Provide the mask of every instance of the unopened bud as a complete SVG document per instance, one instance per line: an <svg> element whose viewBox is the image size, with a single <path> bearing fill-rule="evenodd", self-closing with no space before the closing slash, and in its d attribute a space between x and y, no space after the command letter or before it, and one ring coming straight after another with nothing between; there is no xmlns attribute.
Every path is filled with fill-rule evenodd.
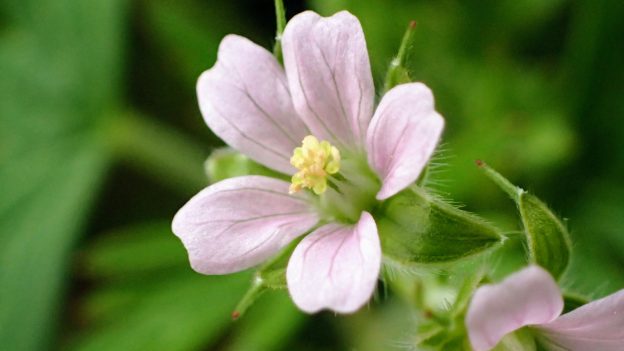
<svg viewBox="0 0 624 351"><path fill-rule="evenodd" d="M571 244L567 229L560 219L537 197L514 185L500 174L483 162L479 160L478 165L485 173L493 181L515 201L522 221L527 240L530 257L532 261L548 270L555 278L559 278L567 267L570 259Z"/></svg>

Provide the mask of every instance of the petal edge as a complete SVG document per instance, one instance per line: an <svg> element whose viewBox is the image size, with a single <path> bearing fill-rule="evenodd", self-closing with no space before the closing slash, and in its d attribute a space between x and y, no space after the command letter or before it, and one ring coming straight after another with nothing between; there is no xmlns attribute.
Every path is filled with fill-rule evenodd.
<svg viewBox="0 0 624 351"><path fill-rule="evenodd" d="M296 305L305 312L314 313L324 309L328 309L341 313L353 313L366 303L373 293L378 277L381 264L381 250L375 222L369 213L363 212L359 222L354 226L349 227L337 224L329 224L319 228L301 241L293 253L287 267L287 281L289 291Z"/></svg>
<svg viewBox="0 0 624 351"><path fill-rule="evenodd" d="M394 195L416 181L435 150L444 127L444 120L434 109L433 94L423 83L409 83L396 86L384 95L373 117L367 133L367 148L369 165L375 170L382 180L382 187L377 195L377 200L384 200Z"/></svg>
<svg viewBox="0 0 624 351"><path fill-rule="evenodd" d="M205 274L226 274L242 270L257 265L275 254L295 238L301 235L314 226L318 220L317 216L304 198L288 195L289 184L283 181L263 176L245 176L227 179L205 188L185 204L174 217L172 227L174 234L180 238L188 252L191 265L195 271Z"/></svg>
<svg viewBox="0 0 624 351"><path fill-rule="evenodd" d="M466 323L470 341L475 351L486 351L491 349L507 334L527 325L547 323L558 317L563 308L563 300L557 284L547 271L537 266L531 266L509 276L499 284L485 285L477 289L470 304L466 318Z"/></svg>
<svg viewBox="0 0 624 351"><path fill-rule="evenodd" d="M290 165L289 160L293 150L309 132L294 110L284 71L270 52L245 38L235 35L227 35L220 43L217 63L210 69L202 73L197 82L197 94L201 112L206 123L213 132L228 144L261 164L278 171L289 174L294 173L294 168Z"/></svg>

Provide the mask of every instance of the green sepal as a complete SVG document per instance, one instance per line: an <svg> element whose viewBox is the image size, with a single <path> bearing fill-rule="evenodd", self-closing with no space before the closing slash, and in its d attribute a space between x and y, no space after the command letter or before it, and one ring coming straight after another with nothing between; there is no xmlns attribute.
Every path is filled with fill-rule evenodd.
<svg viewBox="0 0 624 351"><path fill-rule="evenodd" d="M385 92L396 86L402 84L408 83L412 81L410 77L409 72L405 67L399 65L395 58L391 64L386 75L385 82Z"/></svg>
<svg viewBox="0 0 624 351"><path fill-rule="evenodd" d="M397 85L411 82L412 81L407 68L408 51L413 41L416 25L416 21L411 21L404 35L397 55L391 62L387 71L384 83L384 92L388 91Z"/></svg>
<svg viewBox="0 0 624 351"><path fill-rule="evenodd" d="M571 251L571 243L567 229L560 219L537 197L514 185L497 172L483 162L476 162L484 171L487 176L492 180L515 201L521 218L527 240L528 248L531 261L547 269L556 279L560 278L569 264Z"/></svg>
<svg viewBox="0 0 624 351"><path fill-rule="evenodd" d="M408 264L443 263L453 261L483 252L501 243L503 238L497 229L476 216L461 210L427 193L420 187L414 186L405 190L382 203L374 213L385 259L391 263Z"/></svg>
<svg viewBox="0 0 624 351"><path fill-rule="evenodd" d="M230 148L221 148L213 151L204 164L205 172L211 184L225 179L239 176L252 175L263 175L288 180L288 177L265 167L257 163L236 151Z"/></svg>
<svg viewBox="0 0 624 351"><path fill-rule="evenodd" d="M536 341L530 329L525 327L508 334L491 350L494 351L536 351L537 349Z"/></svg>
<svg viewBox="0 0 624 351"><path fill-rule="evenodd" d="M562 313L563 314L570 312L590 302L588 298L578 294L566 292L563 293L564 305L564 309Z"/></svg>
<svg viewBox="0 0 624 351"><path fill-rule="evenodd" d="M291 255L300 240L294 240L277 255L258 268L254 274L252 280L251 285L246 293L237 305L232 315L233 319L236 319L243 315L263 293L270 289L287 289L286 276L286 268Z"/></svg>

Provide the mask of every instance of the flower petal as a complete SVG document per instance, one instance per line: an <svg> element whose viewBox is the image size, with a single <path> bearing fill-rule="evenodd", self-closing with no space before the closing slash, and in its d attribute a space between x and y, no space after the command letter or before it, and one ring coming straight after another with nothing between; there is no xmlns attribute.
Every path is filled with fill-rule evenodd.
<svg viewBox="0 0 624 351"><path fill-rule="evenodd" d="M537 327L543 334L543 342L553 350L590 351L596 350L605 351L620 351L624 349L624 289L616 293L578 308L558 318L554 321Z"/></svg>
<svg viewBox="0 0 624 351"><path fill-rule="evenodd" d="M372 115L374 100L374 88L366 44L361 25L357 18L344 10L330 17L324 18L311 11L306 11L292 18L285 29L282 42L284 57L284 63L295 108L317 138L327 140L343 149L351 149L363 146L366 130Z"/></svg>
<svg viewBox="0 0 624 351"><path fill-rule="evenodd" d="M475 351L483 351L490 350L507 334L527 325L546 323L555 319L561 312L563 308L563 301L557 284L547 271L537 266L531 266L511 275L499 284L482 286L475 293L467 312L466 323L470 340Z"/></svg>
<svg viewBox="0 0 624 351"><path fill-rule="evenodd" d="M410 83L397 86L385 94L378 107L369 127L367 137L367 147L369 163L382 179L382 187L377 195L377 199L383 200L397 193L415 181L418 177L433 153L438 142L444 126L444 120L434 109L434 100L431 92L423 83Z"/></svg>
<svg viewBox="0 0 624 351"><path fill-rule="evenodd" d="M220 43L217 64L201 75L197 84L197 92L200 108L205 121L215 134L231 146L258 162L272 169L290 174L296 170L289 164L289 159L294 149L309 132L307 128L295 112L287 85L285 73L271 53L245 38L234 35L228 35Z"/></svg>
<svg viewBox="0 0 624 351"><path fill-rule="evenodd" d="M304 197L288 195L289 184L283 181L263 176L243 176L224 180L202 190L180 209L174 218L172 226L173 231L182 241L188 252L191 265L196 271L206 274L224 274L239 271L256 265L275 254L288 243L314 226L318 219Z"/></svg>
<svg viewBox="0 0 624 351"><path fill-rule="evenodd" d="M353 226L346 226L338 224L329 224L321 227L303 239L292 255L287 268L287 279L289 291L296 305L301 309L309 313L313 313L325 308L342 313L350 313L356 311L369 300L375 288L381 264L381 250L375 222L369 213L363 212L359 222Z"/></svg>

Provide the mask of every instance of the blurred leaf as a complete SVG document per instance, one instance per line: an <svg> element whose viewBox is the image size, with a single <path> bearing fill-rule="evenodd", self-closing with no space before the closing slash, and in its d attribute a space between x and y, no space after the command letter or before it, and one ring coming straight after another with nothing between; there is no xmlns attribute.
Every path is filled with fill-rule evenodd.
<svg viewBox="0 0 624 351"><path fill-rule="evenodd" d="M293 337L293 334L299 330L307 317L295 307L286 292L282 291L271 291L264 295L263 299L256 303L253 308L236 322L236 330L231 337L231 343L224 349L228 351L245 351L256 350L260 351L279 350Z"/></svg>
<svg viewBox="0 0 624 351"><path fill-rule="evenodd" d="M118 157L132 167L152 177L156 180L174 190L186 195L197 191L206 186L208 182L202 171L202 163L207 153L202 146L195 143L181 133L155 119L150 119L137 113L127 113L111 121L106 126L106 131L110 136L108 141Z"/></svg>
<svg viewBox="0 0 624 351"><path fill-rule="evenodd" d="M120 73L122 26L126 8L123 1L88 1L65 0L51 2L29 1L6 1L2 6L8 29L0 37L0 65L3 75L0 85L0 164L0 182L4 191L0 204L0 264L0 345L7 350L41 350L50 344L55 327L67 265L75 239L87 216L93 195L97 192L109 160L109 154L98 127L102 117L116 110Z"/></svg>
<svg viewBox="0 0 624 351"><path fill-rule="evenodd" d="M44 184L40 184L33 192L25 195L16 204L5 206L0 214L0 236L2 243L0 247L0 285L4 288L0 290L0 343L6 350L40 350L50 341L56 319L65 273L77 232L84 223L88 208L87 204L91 202L94 191L98 188L106 163L101 150L85 139L81 142L68 144L61 162L63 166L50 169ZM18 185L19 182L0 174L0 182L5 186Z"/></svg>
<svg viewBox="0 0 624 351"><path fill-rule="evenodd" d="M87 276L98 278L108 278L129 277L138 274L144 274L174 267L188 267L188 259L181 243L171 232L171 221L160 222L136 225L122 230L104 234L90 244L87 250L81 253L82 261L79 266L83 267Z"/></svg>
<svg viewBox="0 0 624 351"><path fill-rule="evenodd" d="M189 0L174 1L162 0L143 2L147 27L145 29L148 33L149 38L175 63L171 68L180 73L186 84L194 86L197 79L202 72L212 66L216 60L218 45L224 35L231 33L244 33L248 27L247 21L242 20L237 3L228 1L218 1L211 2L211 6L202 6L202 2ZM180 45L182 41L185 45Z"/></svg>
<svg viewBox="0 0 624 351"><path fill-rule="evenodd" d="M243 289L249 278L248 274L208 277L186 271L184 274L179 273L160 280L159 286L153 286L135 300L114 320L82 336L68 349L79 351L118 350L165 350L197 350L203 345L213 343L231 322L230 314L238 297L237 292Z"/></svg>
<svg viewBox="0 0 624 351"><path fill-rule="evenodd" d="M73 342L72 350L144 350L148 349L171 350L196 350L217 340L230 325L234 327L227 350L272 350L283 344L304 320L304 315L296 309L286 294L268 294L238 323L230 324L234 304L248 283L250 275L246 273L224 277L205 277L190 271L187 255L181 243L171 232L169 221L137 225L103 235L82 252L82 266L86 266L88 276L98 282L81 307L81 317L91 326Z"/></svg>

